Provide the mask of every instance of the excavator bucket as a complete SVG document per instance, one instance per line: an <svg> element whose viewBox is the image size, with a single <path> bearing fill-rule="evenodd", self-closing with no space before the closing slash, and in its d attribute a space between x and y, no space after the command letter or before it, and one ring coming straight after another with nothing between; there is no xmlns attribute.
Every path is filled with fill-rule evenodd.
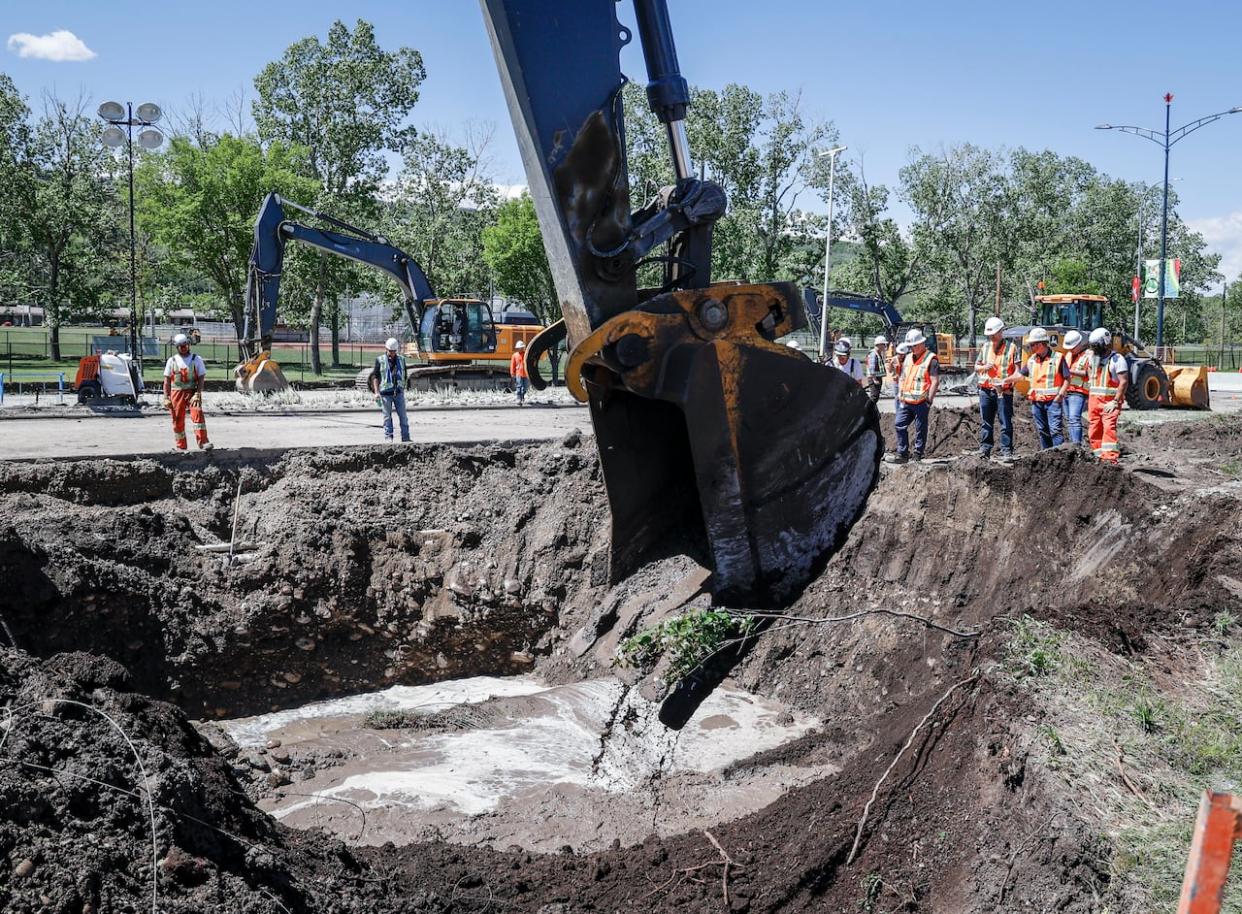
<svg viewBox="0 0 1242 914"><path fill-rule="evenodd" d="M791 283L751 285L726 284L660 296L611 321L573 350L565 376L571 393L590 403L612 515L612 576L624 577L658 544L670 537L703 541L714 572L712 589L718 601L732 605L778 602L797 592L835 549L861 513L877 478L882 446L878 416L856 381L774 341L804 321L800 291Z"/></svg>
<svg viewBox="0 0 1242 914"><path fill-rule="evenodd" d="M615 0L481 0L571 347L565 383L590 409L612 516L611 578L618 581L661 550L701 553L713 569L712 592L719 603L751 606L783 601L803 588L860 515L876 481L882 448L878 415L854 380L777 342L808 323L800 291L792 283L711 284L711 228L727 209L723 189L695 173L684 118L691 94L678 69L666 0L634 0L635 17L648 73L647 100L666 127L676 183L631 213L619 52L635 35L618 21ZM638 288L640 265L662 262L665 281L653 292Z"/></svg>
<svg viewBox="0 0 1242 914"><path fill-rule="evenodd" d="M1209 372L1205 366L1192 366L1164 365L1169 381L1169 395L1170 405L1177 407L1186 407L1200 409L1210 409L1210 400L1208 382Z"/></svg>
<svg viewBox="0 0 1242 914"><path fill-rule="evenodd" d="M234 370L236 389L242 394L269 394L290 390L290 385L279 365L272 357L270 352L265 351L237 365Z"/></svg>

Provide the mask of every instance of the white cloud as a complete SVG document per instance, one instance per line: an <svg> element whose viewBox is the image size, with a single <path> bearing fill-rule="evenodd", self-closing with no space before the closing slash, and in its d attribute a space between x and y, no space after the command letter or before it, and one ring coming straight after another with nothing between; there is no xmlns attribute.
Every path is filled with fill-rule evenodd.
<svg viewBox="0 0 1242 914"><path fill-rule="evenodd" d="M47 60L57 62L77 62L90 60L98 56L86 44L71 31L60 29L44 35L35 35L28 33L17 33L10 35L7 41L8 48L20 57Z"/></svg>
<svg viewBox="0 0 1242 914"><path fill-rule="evenodd" d="M1242 209L1223 216L1187 220L1188 227L1203 236L1210 250L1222 255L1221 271L1229 282L1236 282L1242 274Z"/></svg>

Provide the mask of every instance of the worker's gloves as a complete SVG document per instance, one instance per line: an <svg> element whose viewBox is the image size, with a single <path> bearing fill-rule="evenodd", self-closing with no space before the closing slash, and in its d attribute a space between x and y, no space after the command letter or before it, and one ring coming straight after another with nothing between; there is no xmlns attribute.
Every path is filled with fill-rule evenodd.
<svg viewBox="0 0 1242 914"><path fill-rule="evenodd" d="M162 401L162 408L168 411L172 411L172 401L169 396L165 396Z"/></svg>
<svg viewBox="0 0 1242 914"><path fill-rule="evenodd" d="M1114 400L1106 404L1103 408L1103 412L1112 414L1110 413L1116 412L1119 408L1119 404Z"/></svg>
<svg viewBox="0 0 1242 914"><path fill-rule="evenodd" d="M200 392L196 392L192 397L190 403L193 406L201 409L202 405L202 396Z"/></svg>

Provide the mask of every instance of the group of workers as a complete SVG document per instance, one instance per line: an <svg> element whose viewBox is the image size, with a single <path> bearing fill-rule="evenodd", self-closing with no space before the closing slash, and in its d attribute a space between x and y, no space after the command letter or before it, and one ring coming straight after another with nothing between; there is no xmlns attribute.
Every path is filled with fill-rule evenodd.
<svg viewBox="0 0 1242 914"><path fill-rule="evenodd" d="M1042 449L1064 445L1066 426L1070 443L1081 446L1085 437L1094 455L1104 462L1119 461L1118 421L1129 382L1129 369L1126 359L1112 348L1112 333L1104 328L1096 328L1086 337L1075 329L1066 333L1063 343L1065 352L1053 349L1046 328L1033 327L1025 337L1031 353L1024 364L1020 364L1020 340L1006 339L1003 319L994 316L985 323L984 334L987 339L974 364L979 387L980 430L980 455L986 459L991 455L995 441L995 426L1000 425L1000 457L1007 460L1013 457L1014 384L1021 378L1028 379L1032 416ZM1084 414L1088 417L1084 436Z"/></svg>
<svg viewBox="0 0 1242 914"><path fill-rule="evenodd" d="M1087 337L1075 329L1066 333L1063 352L1053 348L1046 328L1033 327L1025 337L1031 353L1023 363L1020 340L1006 339L1003 319L994 316L985 323L984 334L987 339L975 362L980 418L979 454L988 460L996 445L996 431L999 424L999 458L1005 460L1013 459L1014 386L1021 377L1027 379L1033 420L1042 449L1060 446L1067 440L1081 446L1086 438L1093 453L1102 461L1119 460L1117 426L1129 379L1126 359L1112 350L1111 332L1098 327ZM852 355L852 341L844 337L836 340L828 364L859 382L873 403L879 400L886 375L894 378L896 405L896 450L890 461L898 464L923 458L927 437L929 413L939 388L939 362L922 329L911 329L889 357L890 340L882 334L874 338L874 346L861 361ZM909 440L913 425L913 448Z"/></svg>

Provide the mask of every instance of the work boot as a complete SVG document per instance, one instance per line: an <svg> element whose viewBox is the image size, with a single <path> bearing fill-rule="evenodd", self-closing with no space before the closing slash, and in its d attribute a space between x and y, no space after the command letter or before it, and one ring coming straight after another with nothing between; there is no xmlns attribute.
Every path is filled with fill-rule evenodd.
<svg viewBox="0 0 1242 914"><path fill-rule="evenodd" d="M917 462L923 460L923 453L915 451L912 456L912 460Z"/></svg>
<svg viewBox="0 0 1242 914"><path fill-rule="evenodd" d="M898 453L891 455L886 459L893 464L905 464L909 461L907 455L901 453Z"/></svg>
<svg viewBox="0 0 1242 914"><path fill-rule="evenodd" d="M210 442L207 442L201 445L201 450L206 451L210 451L214 449L214 444Z"/></svg>
<svg viewBox="0 0 1242 914"><path fill-rule="evenodd" d="M1000 462L1005 463L1013 463L1015 459L1015 454L1011 451L1001 451L999 458Z"/></svg>
<svg viewBox="0 0 1242 914"><path fill-rule="evenodd" d="M979 454L980 458L984 460L990 460L991 456L991 449L980 449Z"/></svg>

